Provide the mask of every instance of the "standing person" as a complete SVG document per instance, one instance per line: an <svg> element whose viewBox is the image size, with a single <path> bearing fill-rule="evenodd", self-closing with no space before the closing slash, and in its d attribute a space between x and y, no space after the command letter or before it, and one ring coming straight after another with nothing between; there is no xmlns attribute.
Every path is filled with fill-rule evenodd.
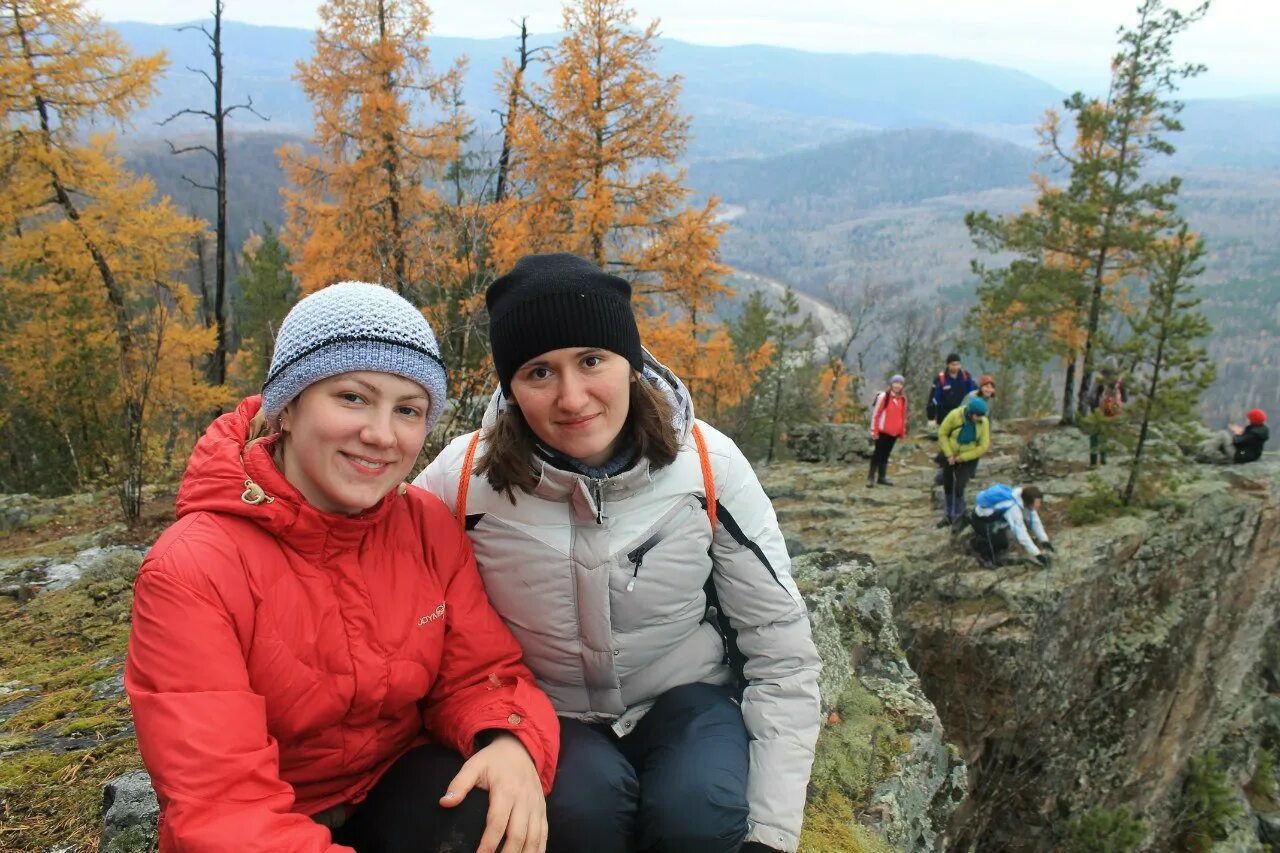
<svg viewBox="0 0 1280 853"><path fill-rule="evenodd" d="M1032 486L1012 488L1004 484L995 484L977 493L974 511L966 515L974 531L970 541L970 548L986 566L1001 565L1010 547L1008 535L1011 530L1015 539L1034 561L1046 568L1052 564L1048 553L1056 550L1050 541L1039 516L1043 501L1043 494L1039 488Z"/></svg>
<svg viewBox="0 0 1280 853"><path fill-rule="evenodd" d="M176 522L158 538L137 575L125 678L141 753L160 801L160 851L376 851L464 849L492 853L505 836L504 850L537 853L545 848L545 797L554 777L560 730L552 706L521 661L521 650L486 598L468 541L439 499L403 482L446 402L446 382L434 335L420 312L386 287L350 282L327 287L298 302L281 325L264 391L216 420L195 446L179 491Z"/></svg>
<svg viewBox="0 0 1280 853"><path fill-rule="evenodd" d="M967 371L963 370L959 354L953 352L947 356L945 369L935 377L926 410L928 420L941 424L952 411L962 406L967 395L978 388Z"/></svg>
<svg viewBox="0 0 1280 853"><path fill-rule="evenodd" d="M1128 394L1123 382L1123 378L1118 372L1113 360L1109 360L1099 371L1092 384L1088 398L1088 404L1091 412L1108 421L1119 416L1124 405L1128 400ZM1107 464L1107 445L1104 430L1108 427L1103 423L1096 423L1090 432L1090 468Z"/></svg>
<svg viewBox="0 0 1280 853"><path fill-rule="evenodd" d="M987 419L987 407L984 400L976 397L962 408L954 409L939 427L940 460L943 465L945 506L945 516L937 526L941 527L956 523L964 514L964 494L967 484L976 472L978 461L989 449L989 425Z"/></svg>
<svg viewBox="0 0 1280 853"><path fill-rule="evenodd" d="M890 378L889 387L877 394L872 406L870 415L871 435L875 443L868 474L867 487L871 488L877 483L888 486L893 484L886 477L888 460L897 439L906 437L908 420L907 411L907 399L904 392L905 378L899 373Z"/></svg>
<svg viewBox="0 0 1280 853"><path fill-rule="evenodd" d="M987 403L988 409L988 417L990 417L990 409L993 404L992 402L996 395L996 386L994 378L991 374L982 374L979 379L977 389L970 392L964 398L963 403L966 404L972 399L981 398Z"/></svg>
<svg viewBox="0 0 1280 853"><path fill-rule="evenodd" d="M818 657L773 508L743 454L727 437L696 419L681 381L642 349L626 282L571 254L528 255L489 287L490 339L499 384L479 431L452 442L417 480L450 504L470 534L487 591L525 649L526 660L561 716L561 767L548 801L549 849L558 853L795 851L820 720Z"/></svg>
<svg viewBox="0 0 1280 853"><path fill-rule="evenodd" d="M1230 463L1240 464L1256 461L1260 458L1264 447L1269 438L1269 429L1266 423L1266 415L1263 410L1255 408L1247 412L1247 426L1230 424L1226 430L1213 436L1201 448L1199 458L1204 461L1223 464Z"/></svg>

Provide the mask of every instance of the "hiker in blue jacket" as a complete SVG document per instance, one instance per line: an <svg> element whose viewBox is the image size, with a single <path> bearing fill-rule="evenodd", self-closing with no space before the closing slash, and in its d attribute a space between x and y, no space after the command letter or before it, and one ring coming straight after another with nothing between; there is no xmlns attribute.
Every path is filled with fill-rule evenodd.
<svg viewBox="0 0 1280 853"><path fill-rule="evenodd" d="M969 546L983 563L990 566L1003 564L1010 546L1009 537L1010 532L1032 559L1046 569L1052 564L1048 553L1056 550L1050 541L1038 514L1043 502L1043 492L1035 486L1013 487L997 483L979 492L976 497L976 506L967 516L973 531Z"/></svg>
<svg viewBox="0 0 1280 853"><path fill-rule="evenodd" d="M940 424L952 410L961 406L969 393L978 390L978 386L968 372L962 369L960 354L951 352L947 357L945 370L938 373L933 382L932 390L926 408L927 420Z"/></svg>

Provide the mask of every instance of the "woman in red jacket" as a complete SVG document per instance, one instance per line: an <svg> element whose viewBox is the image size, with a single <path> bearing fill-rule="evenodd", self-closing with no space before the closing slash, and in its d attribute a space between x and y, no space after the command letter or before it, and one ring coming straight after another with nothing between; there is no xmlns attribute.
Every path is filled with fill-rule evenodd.
<svg viewBox="0 0 1280 853"><path fill-rule="evenodd" d="M871 435L874 443L866 487L870 488L878 484L888 486L893 484L886 477L889 457L896 442L907 435L907 399L904 391L906 379L900 374L895 374L890 381L889 387L876 396L871 407L870 420Z"/></svg>
<svg viewBox="0 0 1280 853"><path fill-rule="evenodd" d="M197 444L180 488L177 521L154 544L137 578L126 677L140 748L161 804L161 851L393 851L476 850L539 853L546 847L545 795L554 777L559 735L555 712L521 661L521 649L485 597L468 540L439 499L403 483L445 401L445 376L432 330L414 307L386 288L354 282L330 286L302 300L283 321L264 391L215 421Z"/></svg>

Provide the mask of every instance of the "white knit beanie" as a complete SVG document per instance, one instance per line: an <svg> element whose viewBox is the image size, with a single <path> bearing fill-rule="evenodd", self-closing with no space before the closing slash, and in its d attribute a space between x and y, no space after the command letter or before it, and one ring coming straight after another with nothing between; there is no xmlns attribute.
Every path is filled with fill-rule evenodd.
<svg viewBox="0 0 1280 853"><path fill-rule="evenodd" d="M295 304L280 326L270 367L262 392L262 414L275 426L283 409L309 385L335 375L355 371L370 371L396 374L418 383L428 392L427 430L435 424L443 410L447 392L446 374L433 331L421 312L397 293L379 285L357 282L343 282L318 290Z"/></svg>

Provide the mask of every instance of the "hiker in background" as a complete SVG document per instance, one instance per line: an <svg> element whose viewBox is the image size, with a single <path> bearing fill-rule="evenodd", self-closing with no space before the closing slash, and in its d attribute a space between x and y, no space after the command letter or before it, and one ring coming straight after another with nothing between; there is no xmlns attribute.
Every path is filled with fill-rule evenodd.
<svg viewBox="0 0 1280 853"><path fill-rule="evenodd" d="M962 369L960 354L952 352L947 357L945 369L935 377L926 410L927 420L940 424L954 410L962 405L967 395L978 388L968 373Z"/></svg>
<svg viewBox="0 0 1280 853"><path fill-rule="evenodd" d="M1088 397L1088 405L1091 412L1101 418L1109 421L1118 417L1128 399L1127 391L1113 359L1108 359L1095 378ZM1105 465L1107 461L1107 442L1104 434L1105 424L1095 423L1090 432L1090 468L1095 467L1100 464Z"/></svg>
<svg viewBox="0 0 1280 853"><path fill-rule="evenodd" d="M988 417L990 417L990 412L996 393L996 386L994 378L991 374L982 374L978 382L978 387L966 395L963 401L966 404L973 399L980 398L986 402L988 407Z"/></svg>
<svg viewBox="0 0 1280 853"><path fill-rule="evenodd" d="M820 718L817 651L773 508L748 462L732 440L695 418L689 394L679 379L642 349L627 281L569 253L528 255L488 288L489 332L498 384L479 431L454 440L417 480L449 503L472 539L481 575L496 608L523 644L525 659L561 716L560 769L547 803L552 853L796 851Z"/></svg>
<svg viewBox="0 0 1280 853"><path fill-rule="evenodd" d="M418 309L390 289L349 281L323 288L297 303L281 324L264 389L212 423L191 455L177 498L178 521L159 537L138 572L124 680L136 725L138 746L160 802L160 851L494 850L505 835L504 849L538 853L546 838L545 794L554 779L559 732L553 707L521 660L522 651L487 599L465 536L440 500L403 482L446 404L446 377L433 332Z"/></svg>
<svg viewBox="0 0 1280 853"><path fill-rule="evenodd" d="M1266 423L1266 415L1263 410L1255 408L1247 412L1247 426L1230 424L1227 429L1215 435L1205 442L1196 457L1202 461L1217 464L1239 464L1257 461L1261 456L1264 446L1269 438L1269 429Z"/></svg>
<svg viewBox="0 0 1280 853"><path fill-rule="evenodd" d="M871 435L875 443L868 473L867 487L871 489L876 483L887 486L893 485L886 477L888 460L897 439L907 436L907 399L904 392L905 378L898 373L890 378L889 387L876 395L872 405L870 415Z"/></svg>
<svg viewBox="0 0 1280 853"><path fill-rule="evenodd" d="M938 525L940 527L957 522L964 514L964 493L977 468L979 459L989 450L989 428L986 402L976 397L963 407L954 409L939 426L938 439L940 450L938 459L943 468L944 479L945 515Z"/></svg>
<svg viewBox="0 0 1280 853"><path fill-rule="evenodd" d="M984 565L993 566L1004 564L1010 547L1009 532L1034 561L1046 568L1051 567L1051 559L1048 553L1056 550L1050 541L1039 516L1044 494L1035 486L1013 487L997 483L979 492L975 500L975 508L964 516L974 532L969 542L970 548Z"/></svg>

